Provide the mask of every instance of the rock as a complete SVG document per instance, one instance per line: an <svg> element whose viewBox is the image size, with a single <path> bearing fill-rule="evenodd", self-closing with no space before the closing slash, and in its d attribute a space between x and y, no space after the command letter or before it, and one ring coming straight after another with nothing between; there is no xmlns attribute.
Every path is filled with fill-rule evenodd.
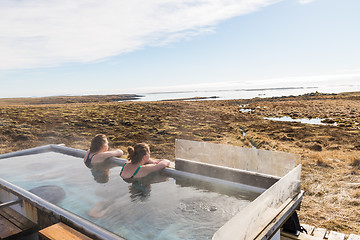
<svg viewBox="0 0 360 240"><path fill-rule="evenodd" d="M328 119L325 119L321 121L322 123L333 124L336 122L332 119L326 118Z"/></svg>
<svg viewBox="0 0 360 240"><path fill-rule="evenodd" d="M129 121L122 121L121 124L125 126L132 126L133 124Z"/></svg>
<svg viewBox="0 0 360 240"><path fill-rule="evenodd" d="M14 137L14 141L27 141L32 139L32 136L28 134L19 134L15 136Z"/></svg>
<svg viewBox="0 0 360 240"><path fill-rule="evenodd" d="M322 146L318 144L315 144L311 146L310 145L309 149L315 151L322 151Z"/></svg>
<svg viewBox="0 0 360 240"><path fill-rule="evenodd" d="M294 138L290 137L289 137L285 135L285 136L282 137L278 140L285 141L294 141Z"/></svg>
<svg viewBox="0 0 360 240"><path fill-rule="evenodd" d="M59 202L64 199L66 195L64 190L60 187L55 185L43 185L45 186L40 186L32 189L28 191L38 196L51 203L55 204Z"/></svg>

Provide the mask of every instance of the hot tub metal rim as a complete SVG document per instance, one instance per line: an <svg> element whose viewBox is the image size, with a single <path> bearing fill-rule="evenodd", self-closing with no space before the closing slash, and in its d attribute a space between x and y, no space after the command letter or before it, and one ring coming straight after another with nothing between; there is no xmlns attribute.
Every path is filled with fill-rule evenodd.
<svg viewBox="0 0 360 240"><path fill-rule="evenodd" d="M3 159L14 157L29 155L37 154L42 153L48 152L51 151L52 146L50 145L43 145L45 146L41 146L18 151L8 153L0 154L0 160Z"/></svg>

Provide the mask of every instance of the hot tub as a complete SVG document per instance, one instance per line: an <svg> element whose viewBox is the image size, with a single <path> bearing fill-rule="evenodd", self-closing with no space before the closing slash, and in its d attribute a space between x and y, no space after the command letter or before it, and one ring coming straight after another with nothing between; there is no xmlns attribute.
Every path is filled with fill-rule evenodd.
<svg viewBox="0 0 360 240"><path fill-rule="evenodd" d="M299 159L293 155L251 149L249 150L231 146L180 140L176 140L176 169L166 169L159 173L151 175L140 182L128 184L119 177L120 168L126 160L117 158L110 159L102 170L92 171L85 166L82 160L85 151L54 145L50 145L7 154L0 155L0 174L1 180L0 201L4 202L13 200L19 197L25 203L12 207L43 228L55 222L61 221L96 239L253 239L267 239L273 236L281 225L300 203L302 195L299 189L301 165L297 165ZM65 196L52 204L28 191L45 186L51 186L63 190ZM261 158L268 164L276 161L277 167L264 164L256 169L252 169ZM275 225L270 223L281 214L283 219ZM246 156L248 164L240 167L239 162L245 162L239 156ZM216 158L221 160L215 165ZM216 156L214 151L221 155ZM231 154L227 156L224 151Z"/></svg>

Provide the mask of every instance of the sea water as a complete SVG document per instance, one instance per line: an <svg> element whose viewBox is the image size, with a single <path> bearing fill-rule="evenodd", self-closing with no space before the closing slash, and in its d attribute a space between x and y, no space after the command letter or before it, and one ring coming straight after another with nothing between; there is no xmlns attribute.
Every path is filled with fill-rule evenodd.
<svg viewBox="0 0 360 240"><path fill-rule="evenodd" d="M251 89L219 90L201 90L170 92L160 92L140 93L141 97L136 101L147 101L170 100L184 99L187 100L219 100L242 99L249 99L257 97L262 97L260 98L268 97L272 97L288 95L299 95L307 93L315 92L317 90L314 88L293 88L289 89L279 88L273 89Z"/></svg>
<svg viewBox="0 0 360 240"><path fill-rule="evenodd" d="M151 101L164 100L181 99L202 98L210 100L248 99L258 97L263 98L268 97L295 96L304 94L317 92L322 93L338 93L345 92L360 91L360 81L349 78L337 78L333 79L323 78L312 78L308 77L303 78L299 77L298 79L271 79L254 82L249 81L247 82L225 82L202 84L184 85L169 87L160 87L149 89L140 89L135 92L142 96L138 101Z"/></svg>
<svg viewBox="0 0 360 240"><path fill-rule="evenodd" d="M8 158L0 160L0 177L27 190L44 185L55 185L65 190L66 198L55 204L60 207L76 214L126 239L210 239L215 232L219 228L259 195L242 189L198 181L178 177L174 178L161 174L154 174L142 180L130 184L123 181L119 174L121 167L113 165L109 170L109 178L99 178L104 172L96 173L85 166L82 159L58 153L49 152L39 154Z"/></svg>

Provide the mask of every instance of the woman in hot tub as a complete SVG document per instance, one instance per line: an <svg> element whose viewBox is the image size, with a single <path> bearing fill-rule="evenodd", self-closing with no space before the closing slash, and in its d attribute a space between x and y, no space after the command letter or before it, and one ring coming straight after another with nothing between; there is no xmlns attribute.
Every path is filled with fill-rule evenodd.
<svg viewBox="0 0 360 240"><path fill-rule="evenodd" d="M123 155L123 151L119 149L113 150L114 151L109 151L108 141L106 136L103 134L98 134L92 139L90 148L87 152L84 158L84 162L87 167L90 168L104 162L107 158L114 157L119 157Z"/></svg>
<svg viewBox="0 0 360 240"><path fill-rule="evenodd" d="M87 152L84 158L84 162L87 167L90 168L95 181L99 183L104 183L108 182L109 178L109 174L110 168L117 166L111 162L104 161L108 158L113 157L119 157L123 155L123 151L119 149L111 151L109 151L108 142L107 137L103 134L98 134L92 139L90 148Z"/></svg>
<svg viewBox="0 0 360 240"><path fill-rule="evenodd" d="M148 175L149 173L157 171L169 166L171 161L164 159L156 160L150 159L150 149L148 145L144 143L138 143L133 147L129 147L128 150L129 155L128 156L129 162L125 163L122 168L120 174L124 181L131 183L136 179L144 177Z"/></svg>

